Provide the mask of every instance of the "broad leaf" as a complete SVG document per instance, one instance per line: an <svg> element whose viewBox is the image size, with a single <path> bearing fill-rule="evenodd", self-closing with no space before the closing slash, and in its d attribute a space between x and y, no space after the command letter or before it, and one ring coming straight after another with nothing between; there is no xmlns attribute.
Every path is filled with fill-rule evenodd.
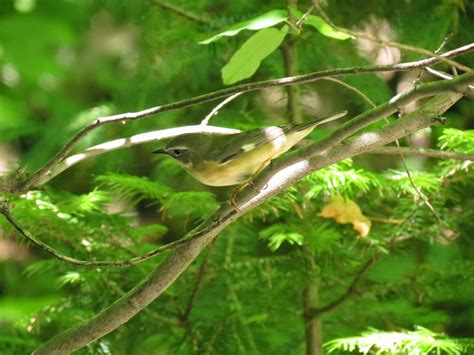
<svg viewBox="0 0 474 355"><path fill-rule="evenodd" d="M337 31L326 22L321 17L313 15L309 15L302 24L304 25L308 25L313 27L323 35L332 38L340 40L345 40L353 37L352 36L343 32ZM303 15L303 13L296 9L290 7L290 10L296 18L300 19Z"/></svg>
<svg viewBox="0 0 474 355"><path fill-rule="evenodd" d="M273 28L269 28L261 30L247 40L238 51L234 54L230 60L222 69L222 77L224 84L229 85L252 76L258 69L262 60L278 48L283 41L288 31L288 26L285 25L281 30Z"/></svg>
<svg viewBox="0 0 474 355"><path fill-rule="evenodd" d="M243 30L259 30L271 27L284 21L287 19L287 11L283 10L273 10L262 15L252 19L238 23L233 26L229 29L198 43L203 44L208 44L217 40L223 37L230 37L234 36Z"/></svg>

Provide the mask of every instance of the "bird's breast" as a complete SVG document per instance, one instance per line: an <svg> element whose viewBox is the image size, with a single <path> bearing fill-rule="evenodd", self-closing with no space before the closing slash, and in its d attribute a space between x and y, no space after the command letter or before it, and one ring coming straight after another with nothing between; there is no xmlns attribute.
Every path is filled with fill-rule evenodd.
<svg viewBox="0 0 474 355"><path fill-rule="evenodd" d="M246 152L243 152L237 156L223 163L208 161L203 161L196 164L188 172L199 181L207 185L214 186L223 186L238 185L248 181L269 163L274 156L275 152L275 147L271 144L266 144L262 146Z"/></svg>

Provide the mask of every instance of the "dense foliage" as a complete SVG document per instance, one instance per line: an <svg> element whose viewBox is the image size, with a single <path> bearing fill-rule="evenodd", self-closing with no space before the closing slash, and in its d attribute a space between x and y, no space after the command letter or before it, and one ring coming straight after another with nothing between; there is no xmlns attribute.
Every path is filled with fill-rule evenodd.
<svg viewBox="0 0 474 355"><path fill-rule="evenodd" d="M126 324L79 352L96 354L239 353L301 354L305 350L304 295L309 290L315 294L312 317L322 325L320 336L330 352L433 353L460 354L474 352L474 259L474 174L472 162L405 156L409 177L400 157L368 154L345 160L317 171L239 219L226 229L161 297ZM297 49L299 74L340 67L421 59L423 55L357 40L332 29L314 13L300 30L287 23L286 1L173 1L171 10L165 1L81 0L14 0L0 3L0 174L6 177L39 168L79 130L99 116L138 110L202 94L242 80L254 81L287 76L280 48L290 41ZM178 239L197 226L232 194L232 188L210 188L196 182L170 159L154 157L150 152L162 143L147 143L90 158L52 179L48 184L20 195L1 193L0 198L12 205L11 212L26 231L63 253L81 260L125 260ZM0 354L24 354L64 330L97 314L145 278L166 257L166 253L129 268L80 268L64 263L29 245L7 220L0 216ZM474 5L467 1L422 0L404 1L329 1L325 10L335 23L410 45L435 51L449 34L444 51L473 41ZM212 125L246 129L289 121L285 88L275 88L240 95L212 117ZM462 99L445 115L447 123L402 139L401 145L474 154L473 100ZM217 103L206 103L121 125L102 126L80 142L77 151L106 141L158 129L199 123ZM346 109L351 117L372 107L357 92L332 81L320 81L299 87L304 119ZM379 105L417 81L435 80L420 70L396 74L353 76L340 78ZM316 130L309 139L325 138L340 122ZM292 16L301 17L311 4L301 1ZM348 214L345 221L327 218L341 209ZM473 68L473 54L455 59ZM258 28L262 15L270 25ZM262 39L267 46L255 50ZM451 71L445 63L436 68Z"/></svg>

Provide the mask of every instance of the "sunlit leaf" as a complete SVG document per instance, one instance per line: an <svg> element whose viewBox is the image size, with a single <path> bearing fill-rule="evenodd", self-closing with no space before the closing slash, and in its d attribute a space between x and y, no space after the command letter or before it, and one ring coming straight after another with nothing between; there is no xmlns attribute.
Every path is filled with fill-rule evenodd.
<svg viewBox="0 0 474 355"><path fill-rule="evenodd" d="M198 43L201 44L208 44L217 40L223 37L229 37L234 36L243 30L259 30L271 27L284 21L287 19L287 11L283 10L273 10L262 15L252 19L238 23L233 26L229 29L216 35L209 38Z"/></svg>
<svg viewBox="0 0 474 355"><path fill-rule="evenodd" d="M252 76L256 72L260 65L261 61L278 48L283 41L288 31L288 26L285 26L280 30L269 28L261 30L247 40L238 51L234 54L230 60L222 69L222 77L224 84L229 85Z"/></svg>

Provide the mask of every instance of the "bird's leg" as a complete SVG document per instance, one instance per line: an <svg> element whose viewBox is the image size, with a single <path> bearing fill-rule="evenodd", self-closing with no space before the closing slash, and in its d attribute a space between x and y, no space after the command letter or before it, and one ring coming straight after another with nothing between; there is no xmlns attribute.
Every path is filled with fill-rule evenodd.
<svg viewBox="0 0 474 355"><path fill-rule="evenodd" d="M236 201L236 197L241 190L249 183L246 182L242 184L237 186L232 193L232 194L230 198L230 203L234 208L236 211L240 211L240 210L237 206Z"/></svg>
<svg viewBox="0 0 474 355"><path fill-rule="evenodd" d="M253 175L245 182L237 187L233 192L230 198L230 202L233 207L238 211L240 211L236 204L236 197L246 186L250 186L256 193L260 193L260 192L268 187L268 184L266 184L260 189L255 185L253 181L255 177L259 175L267 165L272 163L272 160L268 160L261 164L261 165Z"/></svg>
<svg viewBox="0 0 474 355"><path fill-rule="evenodd" d="M251 178L248 182L248 185L253 188L253 189L256 193L260 193L261 191L261 190L265 190L268 186L267 182L261 189L260 189L255 185L253 181L264 169L268 164L272 164L272 160L268 160L263 163L262 164L256 172Z"/></svg>

